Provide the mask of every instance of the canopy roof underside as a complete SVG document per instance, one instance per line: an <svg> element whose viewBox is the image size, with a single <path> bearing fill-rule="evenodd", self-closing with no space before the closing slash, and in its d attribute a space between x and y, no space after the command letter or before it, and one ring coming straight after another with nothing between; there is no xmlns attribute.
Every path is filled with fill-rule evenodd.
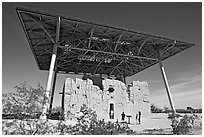
<svg viewBox="0 0 204 137"><path fill-rule="evenodd" d="M17 12L31 48L36 61L40 70L49 70L53 48L53 47L57 45L57 67L58 73L73 73L78 74L82 73L101 74L105 74L109 76L114 76L118 75L129 76L133 75L157 63L158 63L157 50L158 49L162 60L164 60L194 45L194 44L184 42L159 36L139 32L117 27L96 23L84 21L63 16L25 9L17 8ZM60 26L58 22L60 16Z"/></svg>

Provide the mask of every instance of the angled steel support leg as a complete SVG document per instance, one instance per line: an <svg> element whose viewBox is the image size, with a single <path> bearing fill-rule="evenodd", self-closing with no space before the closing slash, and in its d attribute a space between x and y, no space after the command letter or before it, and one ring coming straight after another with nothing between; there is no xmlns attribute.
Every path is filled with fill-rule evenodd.
<svg viewBox="0 0 204 137"><path fill-rule="evenodd" d="M55 70L54 73L53 83L52 88L52 92L50 102L49 112L51 113L51 111L53 103L54 94L56 82L57 74L57 70Z"/></svg>
<svg viewBox="0 0 204 137"><path fill-rule="evenodd" d="M46 89L46 92L44 96L44 100L42 114L40 119L47 119L47 118L46 116L49 105L50 95L51 90L51 86L53 74L55 63L56 60L57 46L54 46L53 52L51 60L49 72L48 77Z"/></svg>
<svg viewBox="0 0 204 137"><path fill-rule="evenodd" d="M56 35L55 44L53 46L53 51L50 65L48 79L47 81L46 92L44 96L43 108L42 109L42 114L40 118L41 119L47 119L47 116L46 115L49 107L50 99L51 85L53 77L53 73L55 68L57 55L57 49L59 45L58 44L59 40L60 26L60 18L59 16L57 23L56 31Z"/></svg>
<svg viewBox="0 0 204 137"><path fill-rule="evenodd" d="M162 62L159 51L157 48L157 55L159 63L159 65L162 75L164 82L168 97L169 101L173 114L175 114L176 111L175 108L172 98L169 86L167 78L164 67L162 63Z"/></svg>

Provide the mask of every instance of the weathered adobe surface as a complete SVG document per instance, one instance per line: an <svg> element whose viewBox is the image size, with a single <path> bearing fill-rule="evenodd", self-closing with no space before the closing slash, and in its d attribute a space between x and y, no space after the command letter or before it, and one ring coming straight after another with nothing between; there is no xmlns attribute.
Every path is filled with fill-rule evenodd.
<svg viewBox="0 0 204 137"><path fill-rule="evenodd" d="M125 115L125 119L127 122L129 116L134 120L138 111L141 111L142 116L150 116L150 96L147 82L134 81L126 87L124 83L120 81L112 79L106 79L102 80L103 90L101 90L97 85L93 85L93 81L89 79L84 80L77 78L75 82L73 79L67 78L65 82L65 116L67 120L72 116L77 116L79 112L82 105L85 104L94 111L96 111L97 117L101 119L116 121L121 121L122 116L121 115L124 111ZM71 112L71 116L69 113L66 112Z"/></svg>

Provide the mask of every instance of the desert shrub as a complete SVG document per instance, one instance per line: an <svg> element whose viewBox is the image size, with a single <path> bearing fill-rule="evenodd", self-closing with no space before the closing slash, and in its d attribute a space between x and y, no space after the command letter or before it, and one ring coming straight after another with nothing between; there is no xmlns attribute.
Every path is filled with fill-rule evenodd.
<svg viewBox="0 0 204 137"><path fill-rule="evenodd" d="M88 109L84 104L81 108L80 112L84 113L83 114L82 116L78 118L78 121L76 125L72 126L60 125L62 130L61 129L61 134L66 134L83 135L110 135L123 134L127 134L127 132L129 129L127 123L120 123L106 122L103 120L98 120L97 117L96 113L90 109Z"/></svg>
<svg viewBox="0 0 204 137"><path fill-rule="evenodd" d="M33 88L30 86L25 82L23 83L21 83L21 84L14 87L15 91L15 92L4 94L3 93L2 100L2 107L3 105L2 112L4 114L14 114L19 117L23 115L20 114L24 114L35 115L36 113L40 113L42 108L43 94L45 93L43 88L40 84L36 87L38 88Z"/></svg>
<svg viewBox="0 0 204 137"><path fill-rule="evenodd" d="M23 135L30 135L35 133L38 134L38 133L43 134L52 134L54 130L53 130L55 127L51 122L38 120L39 117L41 113L42 108L43 98L45 91L42 86L38 84L37 88L33 88L30 86L25 82L14 87L15 91L11 93L3 94L2 99L2 113L3 118L2 123L2 132L3 134L16 135L22 134Z"/></svg>
<svg viewBox="0 0 204 137"><path fill-rule="evenodd" d="M176 109L176 112L179 113L191 113L191 111L190 110L182 109Z"/></svg>
<svg viewBox="0 0 204 137"><path fill-rule="evenodd" d="M25 119L23 120L15 119L13 120L3 120L2 123L2 134L7 135L31 135L35 134L38 135L42 135L53 134L58 132L57 124L55 124L47 120L41 120Z"/></svg>
<svg viewBox="0 0 204 137"><path fill-rule="evenodd" d="M194 117L192 116L185 115L181 118L182 117L175 117L177 116L171 117L172 124L171 125L173 130L173 134L181 135L185 135L191 133L193 125Z"/></svg>
<svg viewBox="0 0 204 137"><path fill-rule="evenodd" d="M162 113L163 111L163 110L153 104L152 103L150 107L151 113Z"/></svg>
<svg viewBox="0 0 204 137"><path fill-rule="evenodd" d="M172 111L170 108L165 106L163 109L163 113L171 113Z"/></svg>

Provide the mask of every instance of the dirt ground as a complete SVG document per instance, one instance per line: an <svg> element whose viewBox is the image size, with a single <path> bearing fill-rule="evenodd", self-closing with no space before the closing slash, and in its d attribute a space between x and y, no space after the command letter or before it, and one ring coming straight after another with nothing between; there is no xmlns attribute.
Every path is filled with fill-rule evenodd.
<svg viewBox="0 0 204 137"><path fill-rule="evenodd" d="M142 120L141 124L136 124L135 120L131 120L133 121L129 124L129 126L133 131L135 131L140 134L151 135L161 135L172 134L171 120L168 119L168 114L164 114L163 113L159 114L151 114L151 116L150 117L146 117L142 118ZM193 135L202 135L202 114L198 114L200 118L201 119L195 120L195 125L190 134Z"/></svg>
<svg viewBox="0 0 204 137"><path fill-rule="evenodd" d="M171 121L168 119L167 118L168 115L166 114L153 114L149 117L143 117L141 120L141 124L136 124L135 120L132 120L131 124L128 126L135 131L151 130L154 129L171 129Z"/></svg>

